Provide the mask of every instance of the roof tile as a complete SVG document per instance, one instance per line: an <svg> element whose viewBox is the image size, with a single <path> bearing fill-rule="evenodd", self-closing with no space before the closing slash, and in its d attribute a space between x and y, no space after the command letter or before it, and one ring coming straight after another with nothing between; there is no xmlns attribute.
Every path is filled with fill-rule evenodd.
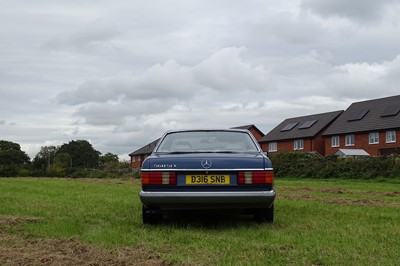
<svg viewBox="0 0 400 266"><path fill-rule="evenodd" d="M323 130L344 111L340 110L338 111L330 112L311 115L299 117L290 118L285 120L273 129L262 138L259 142L265 142L281 140L294 139L301 138L314 137ZM305 127L309 125L309 127Z"/></svg>
<svg viewBox="0 0 400 266"><path fill-rule="evenodd" d="M390 106L393 108L393 113L397 110L394 108L400 104L400 95L388 97L352 103L348 108L323 134L325 136L330 135L334 135L381 130L400 128L400 114L398 113L394 115L387 115ZM364 115L359 119L353 120L355 114ZM364 113L366 109L368 112Z"/></svg>

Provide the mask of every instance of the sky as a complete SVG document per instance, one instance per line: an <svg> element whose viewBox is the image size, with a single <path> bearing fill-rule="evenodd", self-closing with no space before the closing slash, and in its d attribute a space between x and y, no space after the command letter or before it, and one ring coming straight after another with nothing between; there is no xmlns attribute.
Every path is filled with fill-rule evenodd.
<svg viewBox="0 0 400 266"><path fill-rule="evenodd" d="M226 128L253 124L266 133L287 118L346 109L353 102L400 94L400 0L252 0L242 1L220 0L153 0L141 1L37 0L33 1L11 0L0 0L0 139L15 142L33 159L42 146L61 145L72 140L88 140L94 148L104 154L110 152L118 155L121 160L129 159L128 154L160 137L165 131L173 129Z"/></svg>

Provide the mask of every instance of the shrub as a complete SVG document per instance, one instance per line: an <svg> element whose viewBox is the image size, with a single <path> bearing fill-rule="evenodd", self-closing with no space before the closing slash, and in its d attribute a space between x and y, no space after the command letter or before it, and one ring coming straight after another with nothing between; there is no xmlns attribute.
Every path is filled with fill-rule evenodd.
<svg viewBox="0 0 400 266"><path fill-rule="evenodd" d="M358 158L352 157L342 158L335 156L322 157L314 154L304 153L292 153L284 152L270 156L275 172L276 177L287 177L310 178L354 178L358 179L387 178L400 178L400 155L395 155L384 157L368 157Z"/></svg>

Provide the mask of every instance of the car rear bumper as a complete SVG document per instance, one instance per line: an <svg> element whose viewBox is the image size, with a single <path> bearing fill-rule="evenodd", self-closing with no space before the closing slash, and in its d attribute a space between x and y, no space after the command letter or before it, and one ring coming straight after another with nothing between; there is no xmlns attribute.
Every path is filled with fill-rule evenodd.
<svg viewBox="0 0 400 266"><path fill-rule="evenodd" d="M248 191L206 192L165 192L145 191L141 190L139 194L141 202L148 208L156 208L168 210L191 209L243 209L266 208L270 207L272 205L275 198L275 190L263 191Z"/></svg>

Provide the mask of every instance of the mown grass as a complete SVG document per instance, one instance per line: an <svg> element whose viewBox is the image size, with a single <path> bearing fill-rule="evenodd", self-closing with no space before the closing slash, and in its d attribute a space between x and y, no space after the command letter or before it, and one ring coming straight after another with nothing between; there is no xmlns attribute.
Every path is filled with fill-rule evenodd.
<svg viewBox="0 0 400 266"><path fill-rule="evenodd" d="M187 217L175 216L158 226L144 226L141 222L141 210L138 196L139 186L132 181L110 180L87 181L67 179L25 178L2 178L0 182L0 215L33 216L43 218L35 223L27 223L14 226L12 233L25 235L27 237L68 238L73 237L87 243L112 249L118 247L131 246L135 247L140 246L153 251L168 262L179 264L214 265L398 265L400 260L400 186L398 182L381 182L340 180L320 180L286 179L277 180L276 218L274 224L256 224L250 217L228 216L205 217L201 216Z"/></svg>

